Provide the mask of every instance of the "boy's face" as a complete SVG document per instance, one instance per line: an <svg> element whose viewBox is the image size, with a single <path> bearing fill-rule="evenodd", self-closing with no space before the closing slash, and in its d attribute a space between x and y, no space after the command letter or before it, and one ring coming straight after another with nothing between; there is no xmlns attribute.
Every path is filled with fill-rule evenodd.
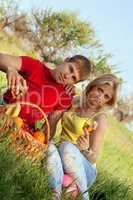
<svg viewBox="0 0 133 200"><path fill-rule="evenodd" d="M80 67L76 64L78 63L70 62L65 62L57 66L56 70L55 71L54 77L56 81L57 82L64 85L72 85L76 83L81 80L80 75Z"/></svg>

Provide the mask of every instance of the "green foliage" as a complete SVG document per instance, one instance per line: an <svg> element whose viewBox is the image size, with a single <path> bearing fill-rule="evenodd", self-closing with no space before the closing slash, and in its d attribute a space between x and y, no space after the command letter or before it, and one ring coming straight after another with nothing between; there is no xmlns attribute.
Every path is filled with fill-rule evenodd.
<svg viewBox="0 0 133 200"><path fill-rule="evenodd" d="M112 72L114 65L109 64L110 55L105 53L103 55L103 50L101 51L102 46L96 36L94 29L89 22L80 19L77 13L63 11L59 12L51 10L42 9L42 10L34 10L27 15L20 10L19 7L18 1L13 1L9 0L3 1L0 0L0 29L6 31L5 35L9 34L8 43L9 47L4 51L14 54L18 55L18 51L14 48L8 49L14 42L20 49L24 50L24 54L30 55L34 57L37 55L44 61L55 62L53 63L58 64L64 60L64 58L71 56L75 54L80 54L80 52L84 52L89 55L89 60L91 57L89 53L90 49L97 53L92 58L94 66L92 71L97 75ZM6 26L9 29L5 29ZM13 34L15 35L10 35L9 33ZM1 39L3 40L3 36ZM4 39L8 37L4 37Z"/></svg>
<svg viewBox="0 0 133 200"><path fill-rule="evenodd" d="M35 124L35 130L40 129L41 129L44 124L45 124L45 120L43 119L41 120L37 120Z"/></svg>
<svg viewBox="0 0 133 200"><path fill-rule="evenodd" d="M95 36L95 32L94 30L89 23L86 22L79 19L77 15L75 13L65 12L56 12L49 10L35 10L32 12L31 21L32 25L31 27L31 31L29 35L30 39L33 43L36 49L40 51L43 58L48 61L56 61L56 59L63 58L67 56L72 51L77 48L86 46L90 47L91 46L96 48L99 44Z"/></svg>
<svg viewBox="0 0 133 200"><path fill-rule="evenodd" d="M107 73L111 73L113 66L108 63L108 61L111 56L110 54L103 54L105 55L100 54L98 55L97 56L94 60L93 73L97 75L100 74Z"/></svg>
<svg viewBox="0 0 133 200"><path fill-rule="evenodd" d="M20 15L20 13L18 9L18 2L15 0L6 0L4 1L0 0L0 30L2 30L6 27L9 27Z"/></svg>

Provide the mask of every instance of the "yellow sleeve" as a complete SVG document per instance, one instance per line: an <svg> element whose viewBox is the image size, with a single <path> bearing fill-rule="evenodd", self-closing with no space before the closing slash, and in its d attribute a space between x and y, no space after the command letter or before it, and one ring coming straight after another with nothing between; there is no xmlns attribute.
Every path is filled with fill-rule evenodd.
<svg viewBox="0 0 133 200"><path fill-rule="evenodd" d="M62 127L61 120L63 119L60 119L57 124L56 127L55 133L53 139L54 143L57 144L59 143L61 138Z"/></svg>

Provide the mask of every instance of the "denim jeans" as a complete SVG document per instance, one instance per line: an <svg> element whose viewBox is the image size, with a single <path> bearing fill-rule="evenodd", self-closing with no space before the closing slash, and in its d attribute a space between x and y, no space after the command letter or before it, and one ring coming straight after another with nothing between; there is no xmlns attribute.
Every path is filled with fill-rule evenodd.
<svg viewBox="0 0 133 200"><path fill-rule="evenodd" d="M76 181L79 188L83 195L83 199L85 200L89 200L88 192L88 188L93 184L96 178L96 167L91 164L82 154L77 147L69 142L64 142L58 146L58 148L53 144L51 142L48 148L47 159L47 168L49 176L49 182L51 187L59 193L61 193L62 188L62 184L64 173L64 172L72 176Z"/></svg>
<svg viewBox="0 0 133 200"><path fill-rule="evenodd" d="M0 105L4 105L5 103L4 99L1 97L0 98Z"/></svg>

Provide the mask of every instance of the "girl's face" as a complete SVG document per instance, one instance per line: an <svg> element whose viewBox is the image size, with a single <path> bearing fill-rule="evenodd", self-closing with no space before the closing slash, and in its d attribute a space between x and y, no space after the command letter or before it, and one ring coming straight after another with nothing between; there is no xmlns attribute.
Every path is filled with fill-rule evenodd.
<svg viewBox="0 0 133 200"><path fill-rule="evenodd" d="M93 86L86 94L86 107L88 107L94 109L99 109L101 108L111 100L113 96L113 89L111 85L107 83L102 85L97 86Z"/></svg>

